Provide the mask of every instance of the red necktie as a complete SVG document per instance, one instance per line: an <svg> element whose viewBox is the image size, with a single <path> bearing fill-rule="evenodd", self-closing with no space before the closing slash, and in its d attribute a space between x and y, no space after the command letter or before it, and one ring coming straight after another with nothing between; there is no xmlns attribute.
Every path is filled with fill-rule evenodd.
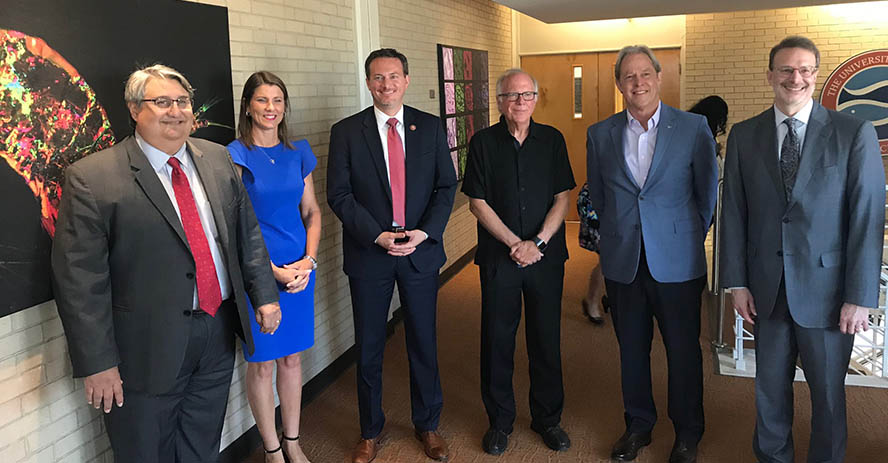
<svg viewBox="0 0 888 463"><path fill-rule="evenodd" d="M402 227L406 227L405 212L405 160L404 147L396 127L398 122L397 118L391 118L386 122L389 126L387 136L387 140L389 163L389 173L392 196L393 217L393 221Z"/></svg>
<svg viewBox="0 0 888 463"><path fill-rule="evenodd" d="M214 317L222 301L220 285L206 236L204 232L188 180L180 165L180 160L170 156L168 163L172 168L172 183L186 237L195 262L198 298L199 308Z"/></svg>

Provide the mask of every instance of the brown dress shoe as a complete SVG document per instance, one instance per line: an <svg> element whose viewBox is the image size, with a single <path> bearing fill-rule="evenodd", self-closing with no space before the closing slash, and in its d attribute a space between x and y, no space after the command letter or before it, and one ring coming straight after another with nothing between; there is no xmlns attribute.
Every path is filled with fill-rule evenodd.
<svg viewBox="0 0 888 463"><path fill-rule="evenodd" d="M379 446L379 438L365 439L361 439L356 446L352 454L352 463L368 463L374 460L377 454Z"/></svg>
<svg viewBox="0 0 888 463"><path fill-rule="evenodd" d="M430 458L437 461L446 461L448 457L449 453L448 447L446 442L437 431L430 431L422 432L416 431L415 434L416 438L422 442L423 444L425 454Z"/></svg>

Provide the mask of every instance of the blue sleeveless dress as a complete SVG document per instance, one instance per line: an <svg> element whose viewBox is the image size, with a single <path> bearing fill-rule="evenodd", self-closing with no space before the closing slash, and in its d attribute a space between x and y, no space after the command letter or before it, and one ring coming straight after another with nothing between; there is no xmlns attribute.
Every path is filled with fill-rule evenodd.
<svg viewBox="0 0 888 463"><path fill-rule="evenodd" d="M299 207L305 184L305 177L311 173L317 162L308 142L304 140L293 142L294 149L289 149L282 143L270 148L254 146L252 150L247 149L238 139L227 146L233 162L243 168L242 179L253 205L270 258L275 265L280 266L299 260L305 255L306 233ZM291 294L283 290L283 286L278 284L282 314L281 324L274 335L262 334L254 316L250 320L255 349L254 354L249 356L245 345L244 352L245 359L250 362L273 360L310 348L314 343L314 302L315 272L312 272L307 287L299 293ZM255 311L249 301L251 315Z"/></svg>

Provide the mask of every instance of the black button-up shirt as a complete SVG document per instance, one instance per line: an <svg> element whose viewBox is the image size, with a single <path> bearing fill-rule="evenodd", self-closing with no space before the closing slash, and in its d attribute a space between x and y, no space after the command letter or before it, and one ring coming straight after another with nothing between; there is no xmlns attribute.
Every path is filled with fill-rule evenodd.
<svg viewBox="0 0 888 463"><path fill-rule="evenodd" d="M500 122L475 134L470 141L462 192L471 198L484 199L507 227L523 240L532 239L541 229L546 216L553 205L556 194L573 189L576 185L570 166L566 144L561 133L553 127L531 121L528 135L521 145L509 132L503 116ZM479 223L478 228L478 245L475 257L475 264L493 264L497 260L508 259L510 248L495 238ZM568 258L563 223L558 231L550 238L544 258L565 260Z"/></svg>

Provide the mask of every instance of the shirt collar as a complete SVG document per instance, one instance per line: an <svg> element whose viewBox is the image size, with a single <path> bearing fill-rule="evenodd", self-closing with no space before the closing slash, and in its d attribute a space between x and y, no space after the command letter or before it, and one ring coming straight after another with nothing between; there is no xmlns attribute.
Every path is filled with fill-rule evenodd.
<svg viewBox="0 0 888 463"><path fill-rule="evenodd" d="M537 124L532 117L530 119L527 138L535 137L536 132L536 128ZM515 139L512 135L509 130L507 122L506 123L505 118L502 114L499 119L499 121L502 126L503 133L505 133L509 137Z"/></svg>
<svg viewBox="0 0 888 463"><path fill-rule="evenodd" d="M167 165L170 155L154 147L142 138L138 131L135 131L134 135L138 144L142 151L146 156L153 169L157 172L159 172ZM186 155L186 148L187 144L183 143L182 147L177 152L174 156L184 165L190 165L190 160Z"/></svg>
<svg viewBox="0 0 888 463"><path fill-rule="evenodd" d="M395 116L390 116L386 114L374 105L373 108L378 127L383 128L387 128L387 121L393 117L397 119L400 125L403 126L404 124L404 107L402 104Z"/></svg>
<svg viewBox="0 0 888 463"><path fill-rule="evenodd" d="M798 111L793 117L795 119L800 121L803 125L807 125L813 109L813 99L810 99L803 108ZM790 117L784 114L776 105L774 105L775 117L775 122L778 127L782 124L784 120Z"/></svg>
<svg viewBox="0 0 888 463"><path fill-rule="evenodd" d="M660 101L657 108L655 112L648 121L648 131L658 127L659 120L661 112L662 101ZM635 126L641 128L641 123L637 119L632 116L631 112L627 108L626 112L627 116L627 125L631 127L633 126L632 122L635 122Z"/></svg>

